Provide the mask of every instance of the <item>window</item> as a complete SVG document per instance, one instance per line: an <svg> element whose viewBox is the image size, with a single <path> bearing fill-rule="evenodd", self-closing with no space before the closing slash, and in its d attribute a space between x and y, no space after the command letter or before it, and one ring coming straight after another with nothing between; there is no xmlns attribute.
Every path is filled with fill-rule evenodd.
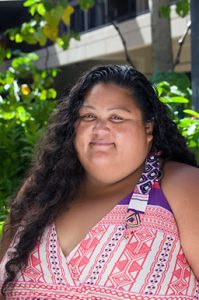
<svg viewBox="0 0 199 300"><path fill-rule="evenodd" d="M76 2L71 1L70 3L75 6L75 12L71 18L71 24L70 28L78 32L82 32L87 31L91 29L99 27L114 21L120 22L134 17L138 14L142 13L143 11L146 12L148 8L148 0L124 0L126 1L118 0L96 0L95 5L87 12L83 12L80 7L76 5Z"/></svg>

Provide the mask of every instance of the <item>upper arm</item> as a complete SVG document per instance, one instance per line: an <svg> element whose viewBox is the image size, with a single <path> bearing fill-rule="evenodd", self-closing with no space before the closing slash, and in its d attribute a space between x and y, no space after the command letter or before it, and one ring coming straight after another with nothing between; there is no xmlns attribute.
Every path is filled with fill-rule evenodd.
<svg viewBox="0 0 199 300"><path fill-rule="evenodd" d="M178 163L170 162L165 167L165 177L162 183L162 188L165 195L173 211L177 224L179 232L181 242L182 246L185 256L196 276L199 280L199 261L198 257L199 251L199 169L186 165Z"/></svg>

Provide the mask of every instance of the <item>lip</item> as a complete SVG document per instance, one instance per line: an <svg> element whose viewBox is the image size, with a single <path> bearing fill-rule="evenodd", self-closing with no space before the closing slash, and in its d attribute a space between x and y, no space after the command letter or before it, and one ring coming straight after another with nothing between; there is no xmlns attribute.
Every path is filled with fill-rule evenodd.
<svg viewBox="0 0 199 300"><path fill-rule="evenodd" d="M91 146L104 147L109 147L115 144L111 142L101 141L91 141L90 144Z"/></svg>

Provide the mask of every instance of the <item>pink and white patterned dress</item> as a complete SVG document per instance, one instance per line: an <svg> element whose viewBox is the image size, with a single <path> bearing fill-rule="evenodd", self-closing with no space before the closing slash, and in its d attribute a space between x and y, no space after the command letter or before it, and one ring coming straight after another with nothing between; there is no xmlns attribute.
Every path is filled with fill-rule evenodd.
<svg viewBox="0 0 199 300"><path fill-rule="evenodd" d="M199 283L187 262L180 243L178 231L175 219L167 201L162 193L155 175L150 181L152 186L145 182L154 175L154 169L146 169L133 194L128 196L119 203L87 233L86 237L65 257L61 249L57 236L55 224L52 224L46 228L43 235L30 255L27 266L18 275L16 280L8 286L6 299L20 299L24 300L37 299L50 299L119 300L127 299L138 300L159 299L170 300L199 299ZM127 225L127 217L131 211L135 211L133 201L137 203L137 208L139 208L138 202L141 202L139 214L140 224L132 228L126 237ZM0 267L0 286L4 278L4 267L7 257L5 256ZM142 196L142 187L147 190L148 198ZM130 221L135 222L135 218Z"/></svg>

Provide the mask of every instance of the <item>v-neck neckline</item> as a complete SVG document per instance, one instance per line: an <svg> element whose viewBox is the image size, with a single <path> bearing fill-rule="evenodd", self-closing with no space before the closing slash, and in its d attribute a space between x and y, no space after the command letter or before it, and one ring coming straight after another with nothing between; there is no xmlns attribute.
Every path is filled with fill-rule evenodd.
<svg viewBox="0 0 199 300"><path fill-rule="evenodd" d="M85 241L90 232L94 230L97 226L105 220L109 214L110 214L115 210L117 206L123 205L127 206L126 211L132 210L136 211L136 209L131 207L133 206L135 201L137 200L142 202L143 204L143 200L144 200L145 204L145 208L138 212L144 213L148 203L149 195L151 189L154 183L158 176L159 170L159 163L157 157L151 155L147 160L146 159L145 166L143 172L134 189L114 206L111 210L106 213L95 225L91 227L85 235L75 247L66 255L64 253L61 246L58 235L55 222L53 222L53 224L54 230L56 234L56 244L60 251L62 256L66 259L66 261L70 260L70 256L71 258L75 252L80 246L83 241ZM150 186L148 190L144 192L142 188L146 183L150 183ZM137 199L137 195L139 197L139 195L144 195L145 199L139 199Z"/></svg>
<svg viewBox="0 0 199 300"><path fill-rule="evenodd" d="M119 206L125 206L125 212L127 211L128 207L128 202L127 204L123 204L123 202L125 199L129 199L127 200L130 201L132 193L132 192L125 197L121 200L108 212L93 226L92 226L86 234L74 248L66 255L64 253L61 246L57 232L56 225L54 221L52 224L52 230L54 227L54 230L56 234L56 244L61 254L66 260L66 261L70 261L70 259L76 251L80 246L83 241L85 241L91 231L95 230L102 222L103 225L103 222L106 218L107 220L108 215L112 214L115 209ZM125 222L124 225L125 227ZM125 221L125 218L124 219Z"/></svg>

